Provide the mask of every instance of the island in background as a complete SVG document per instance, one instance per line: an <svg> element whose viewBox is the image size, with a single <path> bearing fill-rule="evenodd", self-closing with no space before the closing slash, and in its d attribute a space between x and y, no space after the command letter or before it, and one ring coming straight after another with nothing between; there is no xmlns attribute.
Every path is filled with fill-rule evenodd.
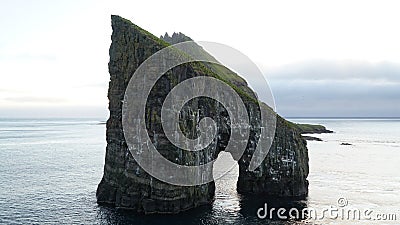
<svg viewBox="0 0 400 225"><path fill-rule="evenodd" d="M302 135L303 138L310 141L324 141L320 138L306 135L303 134L316 134L329 133L333 133L333 131L326 129L326 127L322 125L308 124L302 124L294 123L294 124Z"/></svg>

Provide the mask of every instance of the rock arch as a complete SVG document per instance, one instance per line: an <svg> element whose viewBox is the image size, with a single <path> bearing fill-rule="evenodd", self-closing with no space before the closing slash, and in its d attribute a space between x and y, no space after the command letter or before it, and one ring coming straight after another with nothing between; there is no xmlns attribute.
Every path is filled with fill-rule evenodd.
<svg viewBox="0 0 400 225"><path fill-rule="evenodd" d="M122 208L127 208L146 213L175 213L204 204L208 204L213 200L215 189L214 182L196 186L175 186L160 181L150 176L135 162L128 149L124 136L122 125L122 102L126 88L131 76L139 65L155 52L169 45L166 41L172 43L191 39L180 33L174 33L171 37L166 35L160 39L137 26L125 19L118 16L112 16L112 43L109 51L110 57L109 67L110 79L108 95L110 116L107 122L107 130L106 135L107 141L106 156L103 177L97 189L97 200L99 204L107 204ZM259 168L252 172L247 169L256 144L258 106L250 101L245 101L246 107L254 116L250 117L252 128L248 145L244 154L238 161L239 165L239 176L237 184L237 191L243 193L261 193L274 196L295 197L308 195L308 154L305 140L301 136L295 125L277 116L276 134L271 148L268 155ZM221 105L211 99L203 98L194 99L183 109L181 127L185 128L188 136L197 135L193 128L192 111L193 107L199 109L199 113L213 118L218 123L218 136L215 140L214 150L203 151L197 155L175 148L168 141L162 131L159 115L163 100L175 84L194 76L207 75L204 71L191 64L176 67L157 82L151 93L151 97L147 100L146 117L146 125L151 138L157 137L157 150L170 160L188 165L195 165L205 162L210 156L215 157L224 147L229 139L229 128L225 125L229 118ZM232 82L237 86L256 99L256 96L241 78Z"/></svg>

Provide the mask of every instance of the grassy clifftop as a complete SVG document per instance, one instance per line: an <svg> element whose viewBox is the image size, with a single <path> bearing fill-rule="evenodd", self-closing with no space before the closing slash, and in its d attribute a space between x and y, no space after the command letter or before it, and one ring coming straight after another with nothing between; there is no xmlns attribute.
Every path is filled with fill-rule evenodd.
<svg viewBox="0 0 400 225"><path fill-rule="evenodd" d="M333 133L333 131L326 129L327 128L321 125L308 124L304 124L292 123L300 132L302 134L322 133Z"/></svg>

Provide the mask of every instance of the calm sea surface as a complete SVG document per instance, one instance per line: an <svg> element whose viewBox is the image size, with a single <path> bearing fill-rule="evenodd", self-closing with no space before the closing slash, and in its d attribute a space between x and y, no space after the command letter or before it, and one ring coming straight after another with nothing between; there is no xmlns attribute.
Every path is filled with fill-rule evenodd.
<svg viewBox="0 0 400 225"><path fill-rule="evenodd" d="M292 119L296 122L322 124L336 133L330 134L312 135L323 139L323 142L308 142L310 162L310 194L306 201L278 200L268 199L258 196L242 196L236 193L237 167L217 182L216 199L212 205L198 208L178 215L150 216L136 215L128 211L122 211L96 205L95 192L103 172L105 152L105 125L100 123L100 119L0 119L0 224L269 224L293 224L305 221L273 221L257 218L256 210L267 202L269 206L302 207L314 208L320 217L323 210L332 206L341 209L353 208L372 211L370 216L376 219L379 213L383 218L397 213L397 221L359 221L355 220L320 218L317 224L400 224L400 119ZM340 145L347 142L352 145Z"/></svg>

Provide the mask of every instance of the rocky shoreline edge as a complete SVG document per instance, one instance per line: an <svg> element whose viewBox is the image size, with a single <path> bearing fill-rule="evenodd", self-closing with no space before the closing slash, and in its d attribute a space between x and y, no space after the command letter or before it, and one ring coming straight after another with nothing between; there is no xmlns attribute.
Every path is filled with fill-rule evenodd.
<svg viewBox="0 0 400 225"><path fill-rule="evenodd" d="M315 134L330 133L334 133L333 131L329 130L324 126L323 125L307 124L299 124L295 123L295 125L298 129L303 138L308 141L324 141L320 138L311 136L304 134Z"/></svg>

